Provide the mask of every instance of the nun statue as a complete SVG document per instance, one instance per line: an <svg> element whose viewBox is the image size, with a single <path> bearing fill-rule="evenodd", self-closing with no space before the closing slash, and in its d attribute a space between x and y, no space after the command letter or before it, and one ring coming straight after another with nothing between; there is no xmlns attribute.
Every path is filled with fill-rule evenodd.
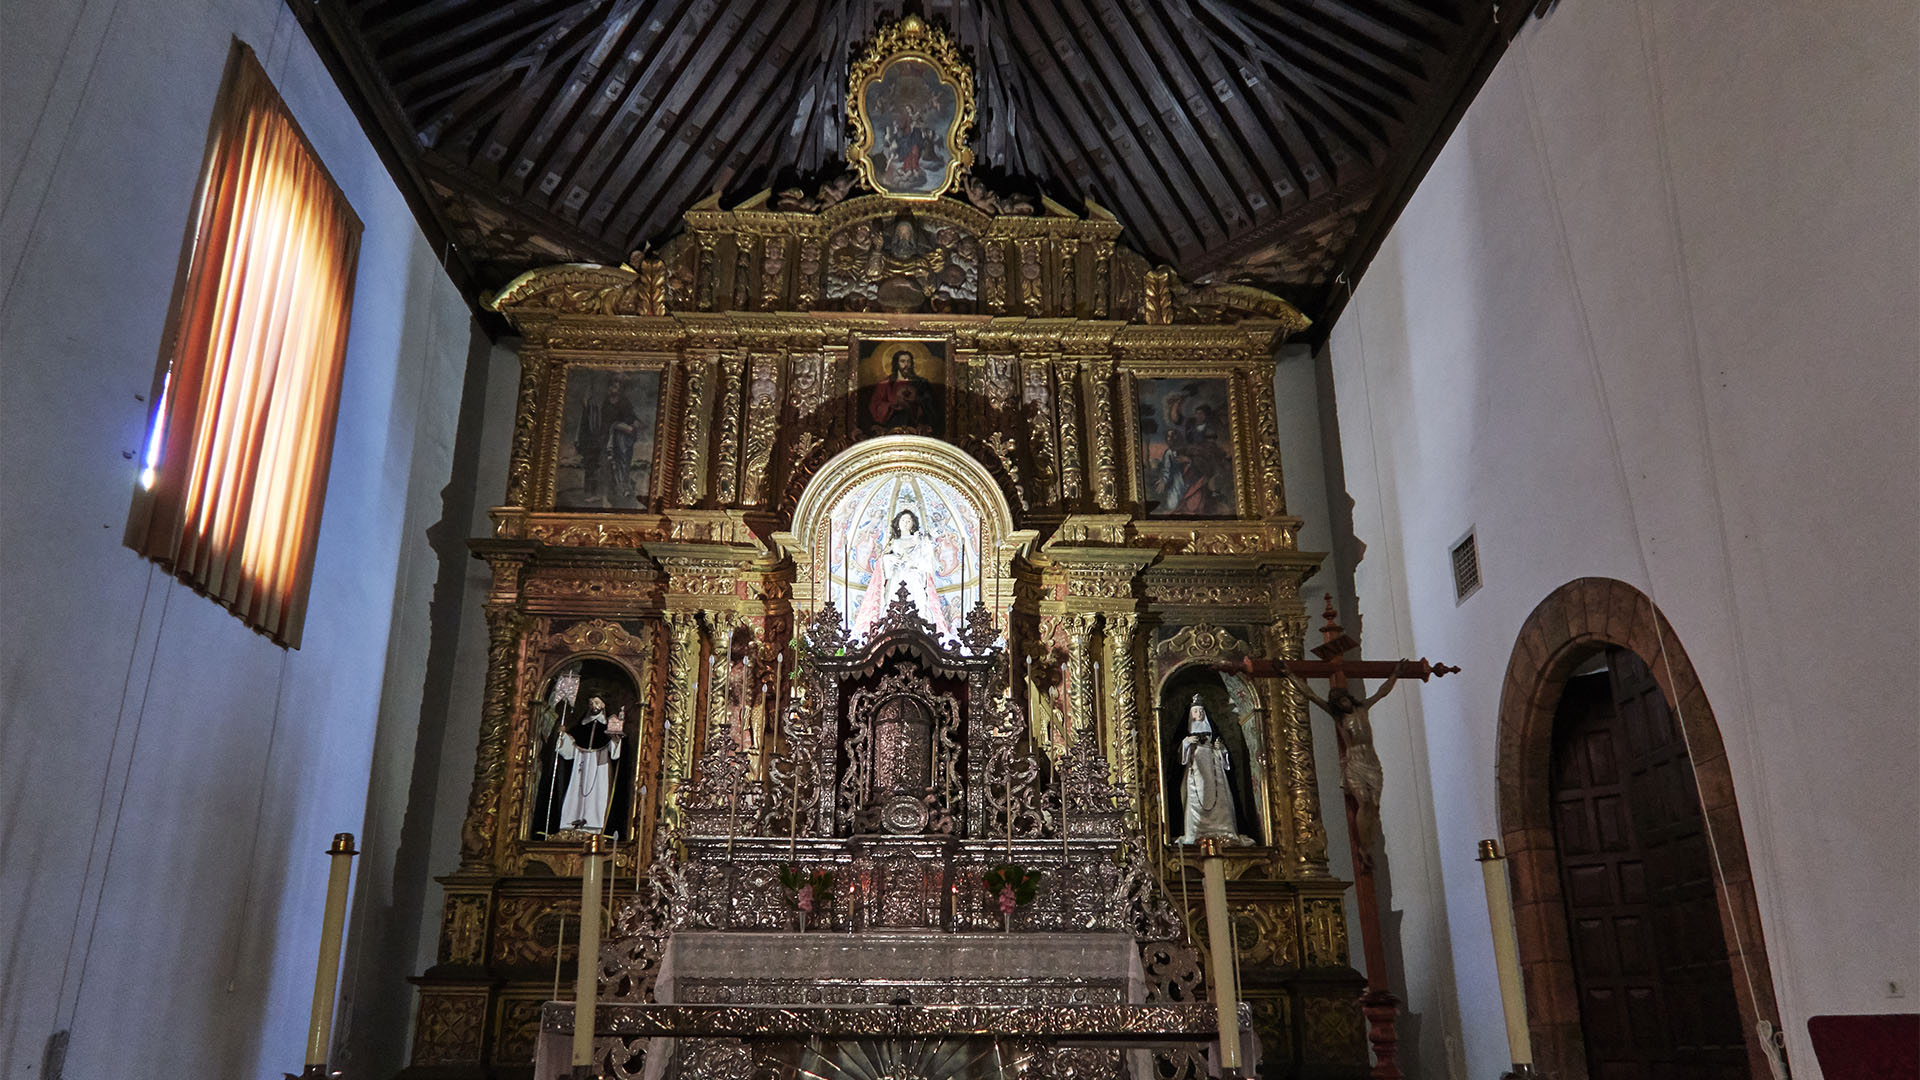
<svg viewBox="0 0 1920 1080"><path fill-rule="evenodd" d="M1184 830L1179 840L1183 844L1194 844L1203 836L1223 837L1237 843L1252 843L1236 827L1233 794L1228 774L1232 764L1228 748L1212 725L1200 695L1195 694L1191 700L1188 716L1188 733L1182 741L1180 755L1183 770L1184 808Z"/></svg>

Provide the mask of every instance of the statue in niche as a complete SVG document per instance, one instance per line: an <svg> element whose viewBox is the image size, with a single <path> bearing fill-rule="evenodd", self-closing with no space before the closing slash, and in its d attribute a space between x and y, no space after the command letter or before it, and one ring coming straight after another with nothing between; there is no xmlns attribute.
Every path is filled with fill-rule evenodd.
<svg viewBox="0 0 1920 1080"><path fill-rule="evenodd" d="M1183 769L1184 827L1178 842L1191 844L1206 836L1224 837L1235 843L1254 843L1237 828L1234 791L1228 774L1233 765L1230 752L1213 725L1200 695L1193 694L1188 712L1187 733L1182 742L1179 755Z"/></svg>
<svg viewBox="0 0 1920 1080"><path fill-rule="evenodd" d="M536 722L542 741L541 766L535 830L547 836L567 829L618 835L628 800L630 778L622 767L631 680L612 663L592 658L569 664L555 675L537 710Z"/></svg>
<svg viewBox="0 0 1920 1080"><path fill-rule="evenodd" d="M923 618L937 629L942 639L954 636L952 623L938 590L938 570L936 544L933 538L921 531L919 515L910 509L901 509L892 519L888 537L879 548L874 569L853 621L853 633L857 636L866 634L883 617L888 606L904 588L908 600Z"/></svg>

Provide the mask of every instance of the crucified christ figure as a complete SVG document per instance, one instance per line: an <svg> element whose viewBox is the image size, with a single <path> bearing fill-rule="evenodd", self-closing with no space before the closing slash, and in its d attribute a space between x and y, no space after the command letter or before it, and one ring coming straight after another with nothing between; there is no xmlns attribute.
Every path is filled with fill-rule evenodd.
<svg viewBox="0 0 1920 1080"><path fill-rule="evenodd" d="M1360 869L1371 871L1373 864L1372 848L1374 834L1378 821L1384 771L1374 747L1369 715L1370 707L1389 693L1399 678L1396 670L1374 694L1364 699L1356 698L1345 686L1333 685L1325 699L1315 694L1305 680L1289 671L1286 676L1303 696L1329 714L1340 728L1340 755L1343 791L1354 806L1353 837L1352 849Z"/></svg>

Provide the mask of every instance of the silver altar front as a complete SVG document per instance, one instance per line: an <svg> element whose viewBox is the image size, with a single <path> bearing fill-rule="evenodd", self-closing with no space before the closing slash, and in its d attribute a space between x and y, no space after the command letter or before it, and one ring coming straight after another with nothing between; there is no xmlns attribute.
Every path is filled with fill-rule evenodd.
<svg viewBox="0 0 1920 1080"><path fill-rule="evenodd" d="M621 907L599 958L603 1006L595 1014L595 1064L609 1076L653 1080L855 1080L905 1072L931 1080L1000 1080L1002 1076L1188 1080L1203 1074L1217 1019L1203 996L1198 954L1126 822L1129 807L1090 731L1080 731L1058 762L1039 753L1006 683L1006 658L984 609L975 608L963 642L943 642L902 594L865 643L849 643L831 603L807 626L795 703L783 718L778 747L760 777L718 724L681 800L677 831L663 837L647 891ZM537 1080L563 1075L573 1007L555 1002L543 1013ZM984 883L991 870L1011 864L1042 875L1033 901L1007 914ZM832 875L801 912L794 880Z"/></svg>

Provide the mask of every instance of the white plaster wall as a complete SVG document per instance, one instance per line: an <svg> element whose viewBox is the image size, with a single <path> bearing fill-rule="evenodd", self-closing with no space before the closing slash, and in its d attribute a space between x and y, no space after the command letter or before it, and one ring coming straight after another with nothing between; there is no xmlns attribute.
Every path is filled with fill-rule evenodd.
<svg viewBox="0 0 1920 1080"><path fill-rule="evenodd" d="M1920 176L1915 153L1920 64L1915 8L1905 0L1848 4L1582 0L1525 29L1474 104L1368 271L1332 338L1341 445L1364 557L1355 570L1369 653L1444 658L1466 673L1389 697L1374 713L1388 784L1384 810L1405 948L1432 950L1408 976L1413 1009L1431 1008L1457 982L1459 1003L1439 1046L1421 1040L1423 1076L1494 1076L1507 1059L1474 842L1497 834L1494 765L1500 687L1521 621L1553 588L1585 574L1621 579L1650 594L1670 618L1715 707L1733 772L1795 1076L1819 1076L1805 1030L1813 1014L1911 1011L1920 978L1920 674L1920 507L1914 476L1920 457ZM1447 550L1470 526L1477 530L1486 587L1456 607ZM1905 1000L1885 996L1890 979L1908 986Z"/></svg>
<svg viewBox="0 0 1920 1080"><path fill-rule="evenodd" d="M20 0L8 6L0 63L7 103L0 156L0 455L5 511L0 526L0 1077L37 1077L49 1033L72 1029L65 1076L107 1076L155 1060L184 1075L265 1076L300 1066L331 834L388 825L405 799L413 741L404 719L404 688L420 681L418 608L433 574L423 524L436 520L448 470L470 336L468 314L287 7L275 0L169 2ZM302 650L282 651L121 546L157 348L218 82L233 35L251 44L365 225L339 422ZM360 891L379 894L394 875L393 837L377 836L360 861Z"/></svg>

